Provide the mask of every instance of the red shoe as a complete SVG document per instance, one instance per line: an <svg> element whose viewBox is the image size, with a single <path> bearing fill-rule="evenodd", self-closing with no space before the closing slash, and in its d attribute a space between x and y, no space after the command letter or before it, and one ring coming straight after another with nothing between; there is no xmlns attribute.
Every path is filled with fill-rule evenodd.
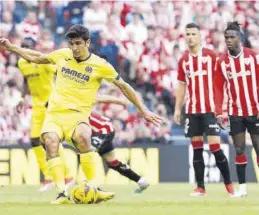
<svg viewBox="0 0 259 215"><path fill-rule="evenodd" d="M189 195L191 196L206 196L206 190L204 188L198 187L195 189L194 188L194 192Z"/></svg>
<svg viewBox="0 0 259 215"><path fill-rule="evenodd" d="M233 183L229 183L231 184L225 184L225 187L227 191L230 195L234 195L235 193L235 191Z"/></svg>
<svg viewBox="0 0 259 215"><path fill-rule="evenodd" d="M45 192L49 190L53 187L54 187L54 185L53 181L48 179L44 179L41 184L41 186L39 190L41 192Z"/></svg>

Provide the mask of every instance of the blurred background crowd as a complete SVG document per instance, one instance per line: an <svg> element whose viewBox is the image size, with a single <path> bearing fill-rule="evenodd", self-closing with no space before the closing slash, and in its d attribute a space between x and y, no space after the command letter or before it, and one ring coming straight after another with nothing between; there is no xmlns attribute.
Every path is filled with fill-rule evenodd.
<svg viewBox="0 0 259 215"><path fill-rule="evenodd" d="M203 45L214 50L219 54L225 51L224 37L223 32L228 21L238 20L242 25L243 31L243 41L246 46L259 50L259 2L253 1L244 1L240 2L231 0L223 1L152 1L71 1L67 0L59 1L19 1L9 0L0 2L0 36L9 38L11 42L20 45L24 37L31 37L37 41L36 49L47 54L55 49L69 46L64 39L64 34L69 27L74 24L82 24L90 29L92 43L91 48L93 52L106 59L113 65L121 76L135 88L148 107L166 119L163 126L158 129L144 122L133 106L124 107L110 104L96 106L95 110L113 119L116 130L116 144L153 141L159 143L166 143L170 142L172 135L183 135L183 131L174 125L172 117L174 110L174 95L177 78L177 62L186 48L184 37L184 30L186 23L195 22L200 25ZM18 143L29 144L30 113L30 96L26 97L26 107L22 114L16 114L15 107L20 97L20 93L23 83L23 79L17 67L17 56L0 49L0 144ZM114 87L105 84L100 88L100 93L122 97L121 93Z"/></svg>

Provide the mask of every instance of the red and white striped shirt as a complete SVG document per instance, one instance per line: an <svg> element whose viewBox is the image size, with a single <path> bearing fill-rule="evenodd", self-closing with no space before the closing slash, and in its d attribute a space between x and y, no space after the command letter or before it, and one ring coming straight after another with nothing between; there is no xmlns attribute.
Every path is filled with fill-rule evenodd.
<svg viewBox="0 0 259 215"><path fill-rule="evenodd" d="M209 113L215 111L214 99L213 84L213 80L216 62L216 54L211 50L206 48L202 48L196 56L192 55L189 51L186 51L180 59L178 65L178 81L186 82L187 86L186 114L192 114Z"/></svg>
<svg viewBox="0 0 259 215"><path fill-rule="evenodd" d="M112 123L110 119L104 116L102 116L96 113L91 113L90 117L89 118L89 122L92 129L92 134L109 134L113 132L114 132L114 128Z"/></svg>
<svg viewBox="0 0 259 215"><path fill-rule="evenodd" d="M227 53L221 56L217 63L217 69L215 79L215 92L216 114L218 115L222 114L222 105L223 101L224 91L227 90L228 100L228 114L236 116L248 116L257 115L259 110L258 94L259 80L259 55L257 55L251 49L247 48L242 48L242 51L236 56L232 56Z"/></svg>

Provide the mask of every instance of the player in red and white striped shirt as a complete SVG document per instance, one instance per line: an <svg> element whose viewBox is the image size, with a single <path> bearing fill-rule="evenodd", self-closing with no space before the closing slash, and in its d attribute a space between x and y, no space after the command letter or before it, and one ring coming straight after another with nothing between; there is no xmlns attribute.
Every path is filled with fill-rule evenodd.
<svg viewBox="0 0 259 215"><path fill-rule="evenodd" d="M104 116L102 116L97 113L92 112L89 118L89 122L92 129L91 144L96 148L98 153L104 160L107 163L108 167L118 172L122 175L137 183L138 187L134 192L139 193L146 189L150 185L144 178L140 176L132 170L128 164L123 163L116 158L115 151L115 147L113 143L114 135L115 137L115 131L111 119ZM125 106L127 104L123 100L110 96L97 96L96 103L113 103Z"/></svg>
<svg viewBox="0 0 259 215"><path fill-rule="evenodd" d="M225 89L228 96L228 113L230 121L230 133L233 139L236 151L236 158L235 160L238 179L240 184L239 189L235 196L240 197L247 195L246 184L246 168L247 160L245 154L245 148L246 142L245 135L246 129L250 133L253 145L257 155L257 162L259 165L259 103L258 98L259 76L259 55L257 55L249 48L242 47L241 42L241 33L239 24L236 22L229 23L225 33L225 40L228 50L229 51L221 56L217 63L217 68L215 80L216 113L220 122L222 119L222 106Z"/></svg>
<svg viewBox="0 0 259 215"><path fill-rule="evenodd" d="M113 125L110 118L100 115L94 112L92 112L89 118L89 122L91 126L92 130L92 135L105 134L109 134L114 133L114 130Z"/></svg>
<svg viewBox="0 0 259 215"><path fill-rule="evenodd" d="M177 124L180 124L181 110L187 93L186 104L186 113L185 130L186 136L190 137L194 152L193 161L195 176L197 183L197 187L191 195L194 196L201 196L206 194L204 183L204 174L205 166L203 156L203 134L207 136L208 141L211 152L214 154L217 166L221 172L228 193L233 194L234 191L230 176L228 161L220 147L220 130L214 112L214 96L213 87L214 81L213 81L216 62L216 54L211 50L202 47L200 41L200 29L198 25L194 23L191 23L186 26L185 33L185 37L189 50L184 53L178 64L178 87L176 91L176 101L174 119Z"/></svg>

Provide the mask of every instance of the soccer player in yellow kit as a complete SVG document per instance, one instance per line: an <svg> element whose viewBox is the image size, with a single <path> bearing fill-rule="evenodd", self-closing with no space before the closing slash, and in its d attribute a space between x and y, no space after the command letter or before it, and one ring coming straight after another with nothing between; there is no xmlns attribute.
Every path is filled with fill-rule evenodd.
<svg viewBox="0 0 259 215"><path fill-rule="evenodd" d="M90 181L94 179L96 166L94 161L97 154L94 150L91 144L91 129L88 120L97 92L103 79L115 84L131 102L135 105L146 120L156 125L161 125L162 118L149 111L137 95L135 91L130 85L123 81L115 70L108 62L89 51L90 41L90 34L88 29L82 25L74 25L66 32L66 38L69 43L69 48L61 49L55 51L49 54L45 54L16 46L10 43L8 39L0 38L0 47L17 54L29 61L39 64L55 64L57 67L57 75L55 85L50 97L47 114L42 131L42 139L46 147L48 164L51 172L52 177L57 189L58 194L56 200L51 203L56 204L69 204L71 202L65 190L65 172L62 160L58 154L58 149L61 141L66 140L74 145L80 153L80 161L82 169L86 177Z"/></svg>
<svg viewBox="0 0 259 215"><path fill-rule="evenodd" d="M36 64L28 61L22 58L20 58L18 62L18 66L24 78L24 88L22 93L22 97L18 104L16 108L19 114L21 112L24 104L24 97L29 90L32 100L32 114L31 121L30 138L32 147L37 159L39 167L42 173L43 173L44 179L39 190L40 192L44 192L48 190L54 186L54 185L48 170L46 158L46 151L40 143L40 139L41 131L45 117L46 113L46 105L49 99L49 97L54 85L54 74L56 73L56 69L54 65L48 64ZM71 177L69 169L64 159L63 147L61 143L59 150L59 154L64 161L65 169L65 182L68 189L68 186L73 184L73 178ZM31 49L35 48L35 41L31 38L25 38L22 43L22 47Z"/></svg>

